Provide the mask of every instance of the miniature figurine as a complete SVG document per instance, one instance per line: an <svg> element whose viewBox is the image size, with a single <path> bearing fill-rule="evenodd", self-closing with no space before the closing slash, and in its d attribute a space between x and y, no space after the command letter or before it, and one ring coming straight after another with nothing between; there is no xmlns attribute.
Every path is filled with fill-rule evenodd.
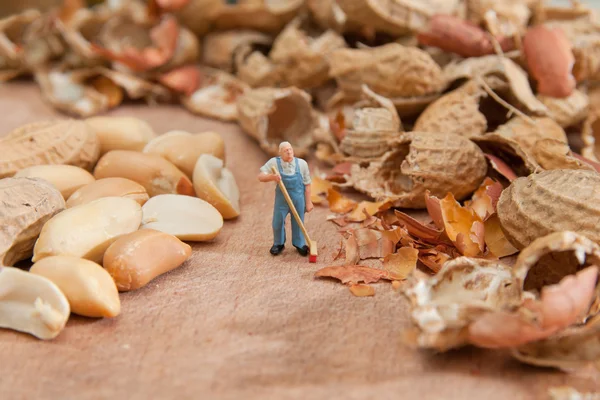
<svg viewBox="0 0 600 400"><path fill-rule="evenodd" d="M307 161L294 157L293 146L289 142L285 141L279 144L279 157L273 157L262 166L258 178L261 182L282 182L289 195L301 221L304 221L304 214L311 211L314 207L312 202L310 189L311 179ZM278 184L275 190L274 209L272 223L274 240L270 252L273 256L281 253L285 247L286 236L285 231L285 220L291 210ZM292 244L303 257L309 253L309 246L307 245L300 226L293 217L291 221L292 229ZM273 167L277 170L279 174L272 172Z"/></svg>

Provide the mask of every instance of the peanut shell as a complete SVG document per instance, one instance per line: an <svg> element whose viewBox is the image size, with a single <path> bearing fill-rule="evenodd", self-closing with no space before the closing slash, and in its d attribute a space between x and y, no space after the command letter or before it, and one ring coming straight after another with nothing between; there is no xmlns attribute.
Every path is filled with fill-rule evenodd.
<svg viewBox="0 0 600 400"><path fill-rule="evenodd" d="M529 3L532 2L528 0L467 0L467 19L472 22L479 25L489 20L487 17L488 13L493 13L496 27L493 35L512 36L517 33L522 34L524 33L532 14Z"/></svg>
<svg viewBox="0 0 600 400"><path fill-rule="evenodd" d="M236 77L249 85L253 88L266 87L280 87L283 80L281 72L277 66L266 55L259 51L254 49L252 45L248 44L241 44L234 52L234 67Z"/></svg>
<svg viewBox="0 0 600 400"><path fill-rule="evenodd" d="M0 179L0 198L3 205L0 209L0 254L0 266L11 266L19 261L32 257L34 245L45 223L54 216L65 209L65 203L63 197L56 187L49 182L39 178L12 178Z"/></svg>
<svg viewBox="0 0 600 400"><path fill-rule="evenodd" d="M581 153L584 157L594 161L600 161L600 141L598 137L600 134L600 110L596 111L593 111L589 113L584 123L581 138L583 142Z"/></svg>
<svg viewBox="0 0 600 400"><path fill-rule="evenodd" d="M503 81L507 83L509 93L512 97L512 101L517 105L525 109L532 114L542 116L547 115L548 111L547 107L536 98L529 83L526 71L510 59L505 57L494 55L488 55L488 56L468 58L457 63L453 63L444 67L443 74L447 85L461 79L482 79L487 83L490 78L501 78L501 80L494 79L497 86ZM497 87L490 87L496 91Z"/></svg>
<svg viewBox="0 0 600 400"><path fill-rule="evenodd" d="M179 32L176 40L177 44L174 50L174 54L168 61L166 64L157 69L157 71L166 72L176 68L195 63L199 60L201 52L201 43L198 37L192 33L192 31L183 26L179 26Z"/></svg>
<svg viewBox="0 0 600 400"><path fill-rule="evenodd" d="M22 45L23 37L28 27L36 20L41 18L42 14L38 9L29 9L27 10L20 10L20 12L12 13L8 14L0 20L0 56L6 60L9 68L17 69L25 66L23 61L19 54L18 46Z"/></svg>
<svg viewBox="0 0 600 400"><path fill-rule="evenodd" d="M304 5L304 0L283 0L275 2L250 1L231 4L221 3L220 7L216 9L213 19L214 27L218 30L241 29L254 29L262 32L273 33L278 32L289 22L293 19Z"/></svg>
<svg viewBox="0 0 600 400"><path fill-rule="evenodd" d="M155 278L182 265L191 255L192 251L191 246L183 242L174 236L166 233L151 229L143 229L121 236L109 246L104 255L103 265L116 284L117 289L121 292L139 289Z"/></svg>
<svg viewBox="0 0 600 400"><path fill-rule="evenodd" d="M351 160L366 160L379 157L387 151L389 146L387 142L399 137L400 133L403 129L402 124L394 105L390 100L373 92L367 87L363 85L363 93L370 103L375 103L376 107L367 106L362 108L356 108L352 113L352 119L345 128L345 133L340 143L339 147L345 154L349 155Z"/></svg>
<svg viewBox="0 0 600 400"><path fill-rule="evenodd" d="M152 197L161 194L175 193L193 196L195 195L191 180L171 162L160 156L153 154L145 153L129 150L112 150L102 156L98 162L94 171L94 175L96 179L112 177L119 177L129 179L142 185L146 190L149 196Z"/></svg>
<svg viewBox="0 0 600 400"><path fill-rule="evenodd" d="M337 0L307 0L306 3L311 16L322 29L330 29L337 32L344 32L348 26L347 16L338 4Z"/></svg>
<svg viewBox="0 0 600 400"><path fill-rule="evenodd" d="M85 204L102 197L125 197L133 199L141 206L148 200L149 196L144 187L136 182L125 178L115 177L110 177L97 180L79 188L68 197L66 204L66 208L71 208L80 205Z"/></svg>
<svg viewBox="0 0 600 400"><path fill-rule="evenodd" d="M212 32L204 36L202 45L203 55L202 59L204 63L210 67L218 69L229 73L233 73L233 57L235 49L240 45L249 44L256 44L270 46L273 40L269 35L257 31L247 30L231 30L220 32Z"/></svg>
<svg viewBox="0 0 600 400"><path fill-rule="evenodd" d="M57 70L42 70L35 72L34 77L40 87L43 97L51 106L60 111L72 116L85 118L105 112L114 106L108 96L100 92L90 85L84 82L85 79L96 74L94 70L79 70L64 72Z"/></svg>
<svg viewBox="0 0 600 400"><path fill-rule="evenodd" d="M567 143L554 139L543 139L536 142L536 146L533 148L532 155L541 168L548 170L553 169L583 169L593 171L597 171L593 164L574 155Z"/></svg>
<svg viewBox="0 0 600 400"><path fill-rule="evenodd" d="M65 41L68 45L71 52L68 58L69 65L76 67L90 67L100 65L104 63L104 59L93 51L92 47L92 43L98 36L103 26L112 15L105 10L98 10L94 12L86 8L80 8L74 14L68 22L61 19L56 19L56 25Z"/></svg>
<svg viewBox="0 0 600 400"><path fill-rule="evenodd" d="M441 133L435 134L419 132L404 133L400 138L390 142L390 149L379 160L372 162L364 168L356 164L352 166L350 180L353 187L377 200L390 199L396 207L415 208L425 208L425 194L428 190L431 195L442 198L449 192L453 194L456 200L462 200L475 191L480 185L487 173L487 164L483 152L472 142L460 135Z"/></svg>
<svg viewBox="0 0 600 400"><path fill-rule="evenodd" d="M201 76L200 87L188 96L182 96L181 101L186 108L194 113L211 118L215 118L227 121L236 121L238 118L238 112L236 103L238 98L251 89L249 85L226 72L207 67L199 68Z"/></svg>
<svg viewBox="0 0 600 400"><path fill-rule="evenodd" d="M420 115L415 122L414 131L435 133L440 132L444 132L457 134L469 137L470 136L483 134L487 128L487 118L479 111L480 99L486 95L485 91L474 81L469 82L445 95L430 104Z"/></svg>
<svg viewBox="0 0 600 400"><path fill-rule="evenodd" d="M536 239L558 231L571 231L585 236L596 243L600 242L600 175L593 171L583 170L550 170L515 179L502 193L497 204L497 212L501 223L501 227L506 237L514 247L520 250L529 245Z"/></svg>
<svg viewBox="0 0 600 400"><path fill-rule="evenodd" d="M433 348L442 351L468 344L467 326L484 313L493 310L507 310L521 303L521 289L509 266L497 261L460 257L445 263L436 275L425 278L410 277L408 287L403 293L412 302L411 318L416 327L417 335L414 341L418 347Z"/></svg>
<svg viewBox="0 0 600 400"><path fill-rule="evenodd" d="M415 116L420 113L429 105L436 100L440 98L441 93L436 93L436 94L420 96L404 97L396 97L390 98L396 109L400 117L410 117Z"/></svg>
<svg viewBox="0 0 600 400"><path fill-rule="evenodd" d="M546 96L538 94L537 97L549 110L549 116L557 122L561 127L565 128L576 125L584 120L588 114L589 106L589 100L587 95L576 88L567 98L558 98Z"/></svg>
<svg viewBox="0 0 600 400"><path fill-rule="evenodd" d="M403 0L391 2L383 0L337 0L338 5L346 15L346 19L356 25L360 26L377 28L377 30L383 32L396 36L406 35L411 33L415 33L426 27L428 21L435 13L446 14L452 14L457 11L460 2L456 0L425 0L418 2Z"/></svg>
<svg viewBox="0 0 600 400"><path fill-rule="evenodd" d="M48 256L61 255L68 255L87 259L101 264L103 255L106 249L119 235L129 233L138 229L142 219L142 210L140 205L133 199L122 197L104 197L92 201L88 203L67 209L60 213L55 215L45 223L34 246L32 259L34 263Z"/></svg>
<svg viewBox="0 0 600 400"><path fill-rule="evenodd" d="M528 291L535 290L539 291L545 286L557 284L568 275L573 275L591 265L600 265L600 246L584 236L570 231L558 231L538 238L520 252L514 266L514 272L521 288ZM600 286L598 286L598 293L600 296Z"/></svg>
<svg viewBox="0 0 600 400"><path fill-rule="evenodd" d="M93 318L114 317L120 314L121 308L120 300L116 285L109 273L100 265L94 262L77 257L61 255L44 258L34 263L29 272L36 275L45 277L57 285L67 298L72 312L79 315Z"/></svg>
<svg viewBox="0 0 600 400"><path fill-rule="evenodd" d="M66 120L59 120L35 122L26 124L12 131L0 139L0 178L14 175L17 171L30 166L46 164L64 164L77 166L91 171L98 160L100 149L100 143L95 133L82 121L68 119Z"/></svg>
<svg viewBox="0 0 600 400"><path fill-rule="evenodd" d="M278 154L278 146L281 141L288 141L294 146L294 150L298 157L306 156L308 148L312 143L312 131L318 127L319 121L312 107L310 95L299 89L291 87L286 89L270 88L264 88L252 89L240 97L237 102L239 123L244 132L257 140L261 148L267 153L274 156Z"/></svg>
<svg viewBox="0 0 600 400"><path fill-rule="evenodd" d="M49 165L38 165L25 168L16 173L13 177L20 177L39 178L44 179L51 183L58 189L65 200L69 198L76 190L95 181L95 179L91 173L82 168L70 165L61 165L51 164Z"/></svg>
<svg viewBox="0 0 600 400"><path fill-rule="evenodd" d="M353 49L336 49L328 57L330 65L330 76L335 79L340 88L349 99L354 98L359 99L361 95L361 85L365 84L376 93L389 98L398 97L411 97L435 94L441 91L445 85L441 68L435 62L429 54L417 48L403 46L397 43L391 43L373 48Z"/></svg>
<svg viewBox="0 0 600 400"><path fill-rule="evenodd" d="M527 364L544 367L553 367L565 370L574 370L581 369L593 363L597 365L600 359L600 314L588 320L585 324L570 327L546 339L533 342L510 350L511 354L515 359ZM575 394L571 392L568 397L560 397L566 399L588 398L580 393ZM591 392L589 398L596 397Z"/></svg>
<svg viewBox="0 0 600 400"><path fill-rule="evenodd" d="M329 65L325 56L336 49L346 48L347 44L342 36L330 30L317 34L311 35L308 29L304 29L302 17L297 17L289 23L273 42L269 57L279 67L287 86L294 86L300 88L313 88L321 86L329 79Z"/></svg>
<svg viewBox="0 0 600 400"><path fill-rule="evenodd" d="M495 131L496 134L515 141L529 156L535 158L533 153L539 142L545 139L553 139L566 144L568 143L566 134L560 125L551 118L545 117L534 117L530 119L526 119L519 116L515 116L506 123L498 127Z"/></svg>
<svg viewBox="0 0 600 400"><path fill-rule="evenodd" d="M210 30L213 17L223 3L221 0L189 0L185 6L174 12L179 21L189 29L197 36L201 36L205 34Z"/></svg>
<svg viewBox="0 0 600 400"><path fill-rule="evenodd" d="M22 9L16 14L7 16L0 21L0 57L10 60L8 64L10 70L23 72L36 70L44 67L51 61L62 56L65 52L65 46L61 39L58 31L53 23L54 19L52 13L45 13L33 7Z"/></svg>
<svg viewBox="0 0 600 400"><path fill-rule="evenodd" d="M474 136L470 138L486 154L496 157L507 164L517 176L526 176L541 168L534 158L532 154L527 153L518 142L507 135L505 136L495 132L491 132L480 136Z"/></svg>

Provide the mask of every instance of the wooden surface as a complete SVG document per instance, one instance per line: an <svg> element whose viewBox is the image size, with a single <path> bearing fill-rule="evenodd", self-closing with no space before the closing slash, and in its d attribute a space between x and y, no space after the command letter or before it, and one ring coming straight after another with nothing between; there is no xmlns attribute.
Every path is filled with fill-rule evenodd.
<svg viewBox="0 0 600 400"><path fill-rule="evenodd" d="M319 246L318 264L310 264L291 247L288 218L288 241L285 251L275 258L268 253L272 243L271 217L275 185L257 182L258 168L269 158L233 124L222 124L192 115L181 107L152 107L126 106L110 114L144 117L159 134L176 128L195 132L213 130L222 134L226 142L227 162L240 186L242 215L235 221L228 221L214 242L193 244L193 256L181 267L158 278L140 290L122 294L122 314L114 319L91 319L72 316L65 329L54 341L42 341L25 334L0 329L0 398L8 400L27 399L323 399L546 399L548 387L569 384L585 392L600 387L598 376L587 375L569 376L558 371L521 365L502 352L467 348L439 355L411 350L402 343L400 333L408 325L407 302L386 283L375 284L376 296L358 299L337 281L313 279L313 272L331 262L341 240L333 223L323 222L329 210L319 206L306 219L308 231ZM0 87L1 135L22 124L51 117L65 118L43 103L35 86L14 82Z"/></svg>

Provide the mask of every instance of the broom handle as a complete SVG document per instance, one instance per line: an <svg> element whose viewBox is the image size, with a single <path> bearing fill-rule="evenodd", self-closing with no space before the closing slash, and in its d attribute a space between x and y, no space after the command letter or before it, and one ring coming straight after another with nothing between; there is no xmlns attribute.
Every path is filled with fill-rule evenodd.
<svg viewBox="0 0 600 400"><path fill-rule="evenodd" d="M294 216L304 235L308 245L310 246L311 241L307 231L306 230L302 221L299 216L295 207L292 201L282 180L281 179L278 183L281 190ZM274 173L280 176L277 167L273 166L272 165L272 169Z"/></svg>

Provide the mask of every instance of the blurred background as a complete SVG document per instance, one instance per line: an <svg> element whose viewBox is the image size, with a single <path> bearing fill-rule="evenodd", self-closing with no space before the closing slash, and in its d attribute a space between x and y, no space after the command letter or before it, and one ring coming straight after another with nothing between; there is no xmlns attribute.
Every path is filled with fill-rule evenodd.
<svg viewBox="0 0 600 400"><path fill-rule="evenodd" d="M62 4L64 0L0 0L0 18L12 14L16 13L28 8L37 8L43 11L48 10L58 5ZM547 4L566 5L571 4L571 0L547 0ZM581 0L582 3L596 7L600 7L600 0ZM104 2L104 0L80 0L85 4L90 5L98 4ZM232 4L245 1L231 0L223 0L223 3Z"/></svg>

